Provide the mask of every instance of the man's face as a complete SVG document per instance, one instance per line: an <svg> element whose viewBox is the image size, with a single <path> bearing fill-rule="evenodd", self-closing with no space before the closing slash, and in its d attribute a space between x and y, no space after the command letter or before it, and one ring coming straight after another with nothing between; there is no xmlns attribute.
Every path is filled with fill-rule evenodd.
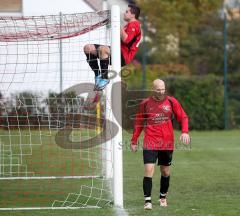
<svg viewBox="0 0 240 216"><path fill-rule="evenodd" d="M161 85L157 86L153 86L153 97L157 100L162 100L164 99L166 95L165 93L166 91L165 92L165 87L164 85Z"/></svg>
<svg viewBox="0 0 240 216"><path fill-rule="evenodd" d="M131 13L131 9L128 7L124 14L124 21L128 22L129 21L133 18L135 17L135 15Z"/></svg>

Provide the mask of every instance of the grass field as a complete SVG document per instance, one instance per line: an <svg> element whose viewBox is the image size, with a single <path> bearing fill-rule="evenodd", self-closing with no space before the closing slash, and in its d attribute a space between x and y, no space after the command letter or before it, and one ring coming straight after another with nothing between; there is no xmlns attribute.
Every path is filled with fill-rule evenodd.
<svg viewBox="0 0 240 216"><path fill-rule="evenodd" d="M191 150L183 150L179 149L174 152L173 163L171 170L171 180L168 201L169 206L166 208L159 208L158 203L159 179L159 170L156 168L153 183L153 189L152 193L153 209L151 212L144 212L143 207L143 200L142 183L143 171L142 154L141 150L134 154L125 146L123 154L124 172L124 206L129 215L151 215L196 216L236 216L240 215L240 156L240 130L232 131L191 132L192 142ZM102 216L114 215L114 210L110 207L100 209L62 210L20 211L10 212L5 211L0 213L1 215L57 215L61 216L66 215L95 215ZM4 186L0 181L0 193L10 182L6 182ZM9 197L0 195L0 203L9 199ZM130 134L124 133L125 144L130 138ZM61 183L57 188L59 192L67 190L69 188L61 188ZM51 184L44 182L45 186L50 190ZM78 189L71 186L72 191ZM19 188L20 191L25 188Z"/></svg>
<svg viewBox="0 0 240 216"><path fill-rule="evenodd" d="M169 206L165 209L160 208L157 201L159 186L159 171L156 170L153 182L153 191L152 196L154 208L150 214L153 215L193 216L191 215L202 216L235 216L240 215L240 155L240 131L221 131L217 132L191 132L192 142L192 151L186 151L176 150L173 159L171 182L168 199ZM124 172L125 206L130 215L143 215L142 180L143 167L141 157L141 152L135 155L125 151L124 158L125 170Z"/></svg>

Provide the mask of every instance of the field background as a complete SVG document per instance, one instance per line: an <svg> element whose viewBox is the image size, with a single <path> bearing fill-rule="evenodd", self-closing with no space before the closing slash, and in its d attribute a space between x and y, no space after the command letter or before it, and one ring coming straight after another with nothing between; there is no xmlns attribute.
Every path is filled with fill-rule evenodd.
<svg viewBox="0 0 240 216"><path fill-rule="evenodd" d="M158 215L211 216L235 216L240 215L240 208L239 204L240 200L240 157L239 155L240 151L239 130L231 131L215 131L203 132L191 131L192 143L191 150L183 150L180 145L174 153L170 186L167 208L159 208L158 203L159 179L159 173L158 166L154 173L152 198L153 202L153 210L150 212L144 212L143 207L143 201L142 182L143 172L142 153L140 149L136 154L130 152L127 144L131 135L125 132L124 139L125 144L123 153L124 173L124 206L129 215ZM114 210L110 207L99 209L63 210L20 211L2 211L0 215L61 215L59 216L68 215L114 215ZM8 197L0 196L1 202L8 199ZM0 181L0 195L4 185ZM64 191L64 188L59 187L59 190ZM180 135L177 131L176 138ZM24 190L24 188L19 188L19 190Z"/></svg>

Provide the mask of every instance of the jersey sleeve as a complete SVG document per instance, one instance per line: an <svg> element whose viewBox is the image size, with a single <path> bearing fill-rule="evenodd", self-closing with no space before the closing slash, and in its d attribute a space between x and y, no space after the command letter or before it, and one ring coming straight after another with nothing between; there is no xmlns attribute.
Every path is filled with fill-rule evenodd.
<svg viewBox="0 0 240 216"><path fill-rule="evenodd" d="M144 122L145 112L146 101L145 100L141 102L139 109L135 116L134 127L133 133L131 141L132 145L137 145L137 141L142 131L144 126Z"/></svg>
<svg viewBox="0 0 240 216"><path fill-rule="evenodd" d="M188 122L188 117L184 110L183 109L181 105L178 101L178 100L172 97L170 98L173 103L173 109L174 115L175 115L178 122L181 127L182 134L183 133L188 133L189 129Z"/></svg>
<svg viewBox="0 0 240 216"><path fill-rule="evenodd" d="M140 25L135 23L129 23L126 29L125 30L126 34L128 35L126 39L122 42L126 44L127 44L131 42L135 36L136 37L139 33L140 35Z"/></svg>

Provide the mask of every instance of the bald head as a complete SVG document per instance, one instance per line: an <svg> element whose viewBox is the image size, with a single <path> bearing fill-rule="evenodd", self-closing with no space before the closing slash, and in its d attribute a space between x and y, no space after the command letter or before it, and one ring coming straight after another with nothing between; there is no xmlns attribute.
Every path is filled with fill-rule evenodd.
<svg viewBox="0 0 240 216"><path fill-rule="evenodd" d="M153 90L158 91L164 90L165 92L165 82L164 81L160 79L157 79L153 81Z"/></svg>
<svg viewBox="0 0 240 216"><path fill-rule="evenodd" d="M153 81L153 87L152 85L153 93L153 98L156 100L164 100L165 98L165 83L164 81L160 79L157 79Z"/></svg>

